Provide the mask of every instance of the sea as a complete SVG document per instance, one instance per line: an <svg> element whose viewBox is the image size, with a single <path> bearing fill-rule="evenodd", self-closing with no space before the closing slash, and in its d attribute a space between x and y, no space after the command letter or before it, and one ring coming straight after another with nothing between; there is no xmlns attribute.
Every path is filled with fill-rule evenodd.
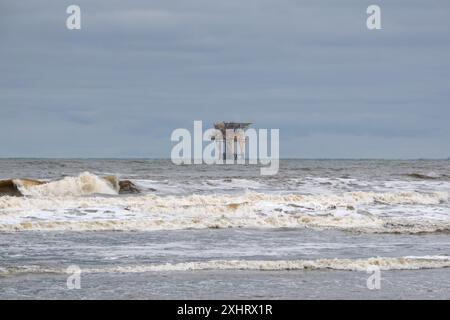
<svg viewBox="0 0 450 320"><path fill-rule="evenodd" d="M169 160L123 159L0 159L0 180L13 180L23 196L0 195L0 299L450 299L450 160L281 160L278 175L262 176L258 165L175 165ZM141 192L131 194L122 194L107 176L131 181ZM46 182L38 185L22 183L24 178Z"/></svg>

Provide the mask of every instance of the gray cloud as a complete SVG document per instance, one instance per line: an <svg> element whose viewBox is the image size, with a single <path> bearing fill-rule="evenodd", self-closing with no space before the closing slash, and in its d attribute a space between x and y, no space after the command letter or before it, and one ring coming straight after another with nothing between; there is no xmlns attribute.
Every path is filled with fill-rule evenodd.
<svg viewBox="0 0 450 320"><path fill-rule="evenodd" d="M282 157L333 157L418 158L450 156L450 91L450 23L447 15L450 4L447 0L419 1L378 1L382 8L383 31L368 31L365 26L365 10L372 1L296 1L292 0L216 1L207 0L97 1L19 1L5 0L0 5L0 125L6 134L0 135L1 156L116 157L167 157L170 153L170 132L177 127L192 127L192 120L204 120L206 125L221 119L252 121L256 127L280 128ZM68 31L65 27L65 8L74 2L82 7L82 31Z"/></svg>

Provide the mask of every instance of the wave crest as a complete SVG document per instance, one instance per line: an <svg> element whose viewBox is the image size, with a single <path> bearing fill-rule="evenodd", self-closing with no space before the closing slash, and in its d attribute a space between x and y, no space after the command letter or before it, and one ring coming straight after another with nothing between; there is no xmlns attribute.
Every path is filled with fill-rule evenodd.
<svg viewBox="0 0 450 320"><path fill-rule="evenodd" d="M439 174L432 172L426 173L428 174L414 172L416 173L410 173L402 175L408 177L413 178L419 180L446 180L450 178L450 176L445 174Z"/></svg>
<svg viewBox="0 0 450 320"><path fill-rule="evenodd" d="M85 172L75 177L66 177L60 180L48 182L49 183L31 184L25 182L27 181L18 179L14 180L22 194L26 196L56 197L75 196L81 196L93 194L100 194L117 195L119 191L118 180L114 177L101 178L88 172Z"/></svg>
<svg viewBox="0 0 450 320"><path fill-rule="evenodd" d="M334 229L361 232L400 233L450 232L450 222L447 215L438 212L435 216L425 216L415 209L416 205L425 206L449 201L447 192L431 193L405 192L390 193L352 192L338 195L274 195L255 193L247 193L240 196L232 195L211 195L165 196L150 195L115 197L27 197L23 198L7 197L0 198L0 231L7 232L34 230L48 231L53 230L97 231L104 230L122 230L139 231L212 228L295 228L302 227L322 229ZM376 209L386 205L410 205L413 213L408 215L391 213L387 214L382 208L377 214Z"/></svg>
<svg viewBox="0 0 450 320"><path fill-rule="evenodd" d="M408 256L406 257L379 257L363 259L337 259L297 260L215 260L159 264L135 265L130 265L95 268L81 268L82 273L133 273L156 272L181 271L226 270L269 271L319 270L359 271L364 272L373 268L378 268L383 271L396 270L410 270L431 269L450 268L450 257L446 256ZM52 267L38 266L21 266L17 267L7 267L0 268L0 276L12 275L28 273L66 273L65 269Z"/></svg>

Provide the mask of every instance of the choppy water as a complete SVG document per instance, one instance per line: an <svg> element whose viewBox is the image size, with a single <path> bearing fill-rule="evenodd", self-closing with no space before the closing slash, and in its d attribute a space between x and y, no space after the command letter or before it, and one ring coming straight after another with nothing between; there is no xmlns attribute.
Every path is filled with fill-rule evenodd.
<svg viewBox="0 0 450 320"><path fill-rule="evenodd" d="M44 185L23 188L24 197L0 197L0 297L7 298L192 298L256 298L267 297L310 298L396 298L409 297L402 289L410 282L420 293L409 298L449 298L450 286L447 280L450 270L450 161L412 161L286 160L281 162L279 175L273 176L259 176L259 168L250 166L176 166L165 160L0 160L0 179L25 178L52 181ZM143 192L137 195L120 195L101 178L110 175L133 181ZM374 293L365 287L366 271L371 266L378 266L387 277L383 289ZM77 264L82 270L82 290L66 289L66 267ZM149 279L148 286L145 281L138 286L139 279ZM242 279L248 277L248 287Z"/></svg>

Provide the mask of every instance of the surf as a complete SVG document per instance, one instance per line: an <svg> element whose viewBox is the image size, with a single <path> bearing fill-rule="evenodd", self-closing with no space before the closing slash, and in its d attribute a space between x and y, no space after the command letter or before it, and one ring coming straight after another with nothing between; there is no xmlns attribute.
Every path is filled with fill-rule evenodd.
<svg viewBox="0 0 450 320"><path fill-rule="evenodd" d="M120 180L115 176L100 177L88 172L84 172L77 176L73 177L65 177L59 180L49 181L44 181L28 179L12 179L0 181L0 196L11 196L20 197L24 196L45 197L53 196L57 197L66 196L83 196L95 194L112 195L131 193L139 193L140 191L135 184L128 180Z"/></svg>
<svg viewBox="0 0 450 320"><path fill-rule="evenodd" d="M450 257L446 256L405 256L403 257L376 257L355 259L343 258L320 259L310 260L219 260L191 261L176 263L128 265L94 268L83 268L82 273L134 273L157 272L177 272L218 270L227 271L245 270L250 271L311 271L330 270L354 272L366 272L374 267L382 271L401 270L414 270L450 268ZM26 266L6 267L0 267L0 276L8 276L24 274L66 273L66 269L62 268L33 265Z"/></svg>
<svg viewBox="0 0 450 320"><path fill-rule="evenodd" d="M7 196L21 196L23 195L21 191L20 190L21 187L25 186L29 187L36 186L46 183L41 181L28 179L10 179L8 180L1 180L0 183L0 196L6 195Z"/></svg>
<svg viewBox="0 0 450 320"><path fill-rule="evenodd" d="M153 194L113 197L92 196L88 197L49 195L48 189L44 189L46 196L24 197L0 197L0 232L69 230L76 231L137 231L226 228L300 228L329 229L356 232L379 233L426 233L450 231L450 222L445 212L426 211L430 206L448 202L448 193L429 193L407 192L385 193L357 192L329 195L280 195L249 192L241 195L217 195L161 196ZM388 205L393 213L387 216L385 207ZM403 211L396 213L392 208Z"/></svg>

